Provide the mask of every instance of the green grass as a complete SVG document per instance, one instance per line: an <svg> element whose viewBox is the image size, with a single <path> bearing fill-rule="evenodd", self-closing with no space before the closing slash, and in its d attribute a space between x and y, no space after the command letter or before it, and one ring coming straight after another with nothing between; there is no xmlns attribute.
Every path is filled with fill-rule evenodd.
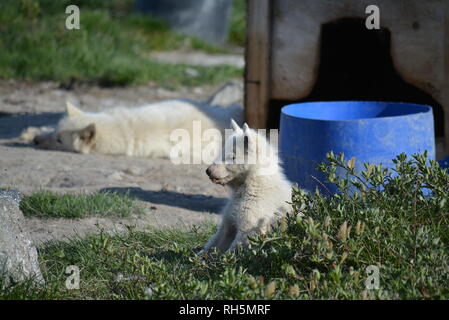
<svg viewBox="0 0 449 320"><path fill-rule="evenodd" d="M230 28L228 36L228 41L233 44L239 46L244 47L246 42L246 0L233 0L233 5L231 19L230 24Z"/></svg>
<svg viewBox="0 0 449 320"><path fill-rule="evenodd" d="M161 21L131 12L132 1L124 0L105 1L107 0L61 1L39 0L5 0L0 3L0 78L9 79L52 80L64 83L73 82L86 82L109 86L147 83L154 82L166 87L189 86L221 82L242 76L242 69L229 66L201 67L192 67L200 73L196 78L187 74L186 69L190 66L156 63L149 58L149 52L156 50L172 50L184 48L198 49L211 53L222 52L224 49L210 45L195 38L174 33ZM79 4L81 30L66 30L65 25L65 7L69 4Z"/></svg>
<svg viewBox="0 0 449 320"><path fill-rule="evenodd" d="M398 156L396 170L386 170L379 166L367 165L362 174L355 174L353 162L329 154L329 164L320 168L340 187L341 193L330 197L318 193L307 194L295 187L293 197L293 212L286 218L281 220L269 235L251 238L251 247L243 252L199 259L196 254L216 229L208 224L188 231L169 230L146 233L133 231L120 235L99 234L67 243L50 243L39 248L41 268L47 281L47 287L39 290L31 289L27 283L0 292L0 298L55 299L303 299L449 299L449 206L447 189L449 175L434 162L428 167L425 156L417 156L413 159L406 159L404 155ZM77 265L81 270L80 290L67 290L64 286L66 276L63 271L70 265ZM365 283L369 265L379 269L379 289L367 289ZM423 193L422 186L432 190L432 197ZM338 169L344 173L341 178L337 178ZM144 295L149 287L151 296ZM116 279L121 273L122 281Z"/></svg>
<svg viewBox="0 0 449 320"><path fill-rule="evenodd" d="M31 217L50 218L82 218L88 216L106 216L127 217L134 213L141 213L142 209L134 200L127 195L112 193L101 193L88 195L86 194L59 194L47 191L39 191L28 196L24 196L20 204L20 208L25 216Z"/></svg>

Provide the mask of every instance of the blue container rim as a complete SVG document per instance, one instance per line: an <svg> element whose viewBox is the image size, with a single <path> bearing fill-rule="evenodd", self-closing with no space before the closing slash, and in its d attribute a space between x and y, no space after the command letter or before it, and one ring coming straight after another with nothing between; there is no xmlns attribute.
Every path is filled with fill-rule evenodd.
<svg viewBox="0 0 449 320"><path fill-rule="evenodd" d="M314 121L333 122L344 122L364 120L365 121L379 121L383 119L390 119L394 118L400 119L406 117L432 112L432 107L428 105L411 103L402 102L380 101L364 101L352 100L344 101L338 100L340 101L324 101L302 102L285 105L281 110L282 115L290 118ZM364 117L349 119L323 119L298 115L298 107L315 107L318 105L328 105L334 108L340 106L347 105L350 104L356 104L360 106L363 105L383 105L387 108L388 107L398 106L410 108L411 107L415 109L411 112L402 114L386 116Z"/></svg>

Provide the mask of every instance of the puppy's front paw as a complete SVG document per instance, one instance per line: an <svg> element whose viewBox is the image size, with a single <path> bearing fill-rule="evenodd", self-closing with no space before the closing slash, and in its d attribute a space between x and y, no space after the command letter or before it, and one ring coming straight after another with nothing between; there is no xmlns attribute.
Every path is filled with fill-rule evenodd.
<svg viewBox="0 0 449 320"><path fill-rule="evenodd" d="M210 250L205 248L204 248L198 252L197 255L199 261L204 261L208 259L209 256L210 258Z"/></svg>

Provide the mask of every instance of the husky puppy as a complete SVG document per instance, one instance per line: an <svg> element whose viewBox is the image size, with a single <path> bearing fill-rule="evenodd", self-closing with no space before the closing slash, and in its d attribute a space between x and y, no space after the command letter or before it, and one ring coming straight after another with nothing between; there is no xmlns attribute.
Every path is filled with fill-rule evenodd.
<svg viewBox="0 0 449 320"><path fill-rule="evenodd" d="M277 216L282 216L291 210L291 206L286 202L291 201L291 190L292 186L283 173L279 164L279 160L276 150L270 145L264 136L249 128L247 124L243 124L243 129L239 127L235 121L231 120L233 132L227 139L220 158L207 168L206 172L212 182L230 187L232 191L232 196L222 212L222 221L217 232L200 253L203 253L215 248L220 252L235 250L238 244L248 245L248 235L266 233Z"/></svg>

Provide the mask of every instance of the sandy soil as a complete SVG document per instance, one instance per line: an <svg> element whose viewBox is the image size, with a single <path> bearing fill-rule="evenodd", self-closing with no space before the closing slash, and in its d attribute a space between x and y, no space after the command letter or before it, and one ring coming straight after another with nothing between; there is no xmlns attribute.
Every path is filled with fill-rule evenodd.
<svg viewBox="0 0 449 320"><path fill-rule="evenodd" d="M98 231L96 224L108 231L124 230L126 225L132 225L142 230L164 227L177 226L184 227L208 221L218 221L220 208L224 205L229 192L222 187L211 183L204 172L206 168L204 165L173 165L169 160L133 158L122 156L86 155L63 152L38 150L31 145L22 143L18 137L24 129L30 126L54 126L63 114L66 99L73 101L86 110L96 111L115 106L135 106L154 101L180 97L204 101L220 86L211 86L181 89L175 92L149 85L131 88L114 88L80 87L66 90L51 82L39 83L31 83L11 81L2 81L0 85L0 187L10 187L15 188L26 194L39 189L46 189L58 192L93 192L109 190L124 192L129 191L145 208L145 214L124 219L92 218L77 220L55 219L27 219L27 224L35 241L40 242L56 239L63 239Z"/></svg>

